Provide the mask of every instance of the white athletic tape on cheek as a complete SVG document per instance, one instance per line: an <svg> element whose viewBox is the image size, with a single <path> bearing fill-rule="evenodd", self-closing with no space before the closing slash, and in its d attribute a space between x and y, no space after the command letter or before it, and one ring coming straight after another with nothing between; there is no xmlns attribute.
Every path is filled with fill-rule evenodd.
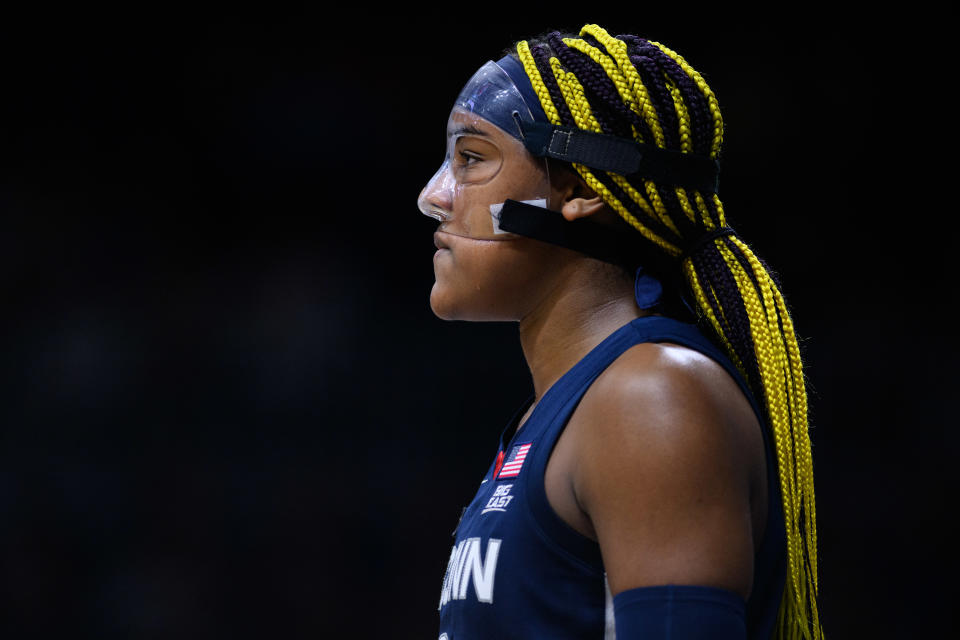
<svg viewBox="0 0 960 640"><path fill-rule="evenodd" d="M490 209L493 228L495 234L505 234L510 232L501 230L500 226L499 226L501 211L505 203L500 203L491 205L490 204ZM547 208L546 199L536 199L532 200L524 200L520 202L546 209Z"/></svg>

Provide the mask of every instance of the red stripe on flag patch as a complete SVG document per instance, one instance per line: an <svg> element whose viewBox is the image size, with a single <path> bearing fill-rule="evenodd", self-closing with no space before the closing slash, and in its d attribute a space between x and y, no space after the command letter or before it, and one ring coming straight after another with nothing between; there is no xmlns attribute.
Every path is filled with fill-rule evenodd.
<svg viewBox="0 0 960 640"><path fill-rule="evenodd" d="M497 479L509 478L518 476L532 444L530 443L514 446L509 455L504 461Z"/></svg>

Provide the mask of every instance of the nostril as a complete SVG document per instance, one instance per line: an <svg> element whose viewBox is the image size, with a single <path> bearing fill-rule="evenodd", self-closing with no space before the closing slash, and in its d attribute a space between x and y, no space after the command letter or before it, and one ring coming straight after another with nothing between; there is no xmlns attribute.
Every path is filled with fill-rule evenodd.
<svg viewBox="0 0 960 640"><path fill-rule="evenodd" d="M443 206L441 198L438 198L436 193L428 193L429 189L425 189L418 200L418 207L423 214L442 222L450 219L449 207Z"/></svg>
<svg viewBox="0 0 960 640"><path fill-rule="evenodd" d="M440 222L445 222L450 219L450 215L443 209L426 202L420 206L420 210L423 214Z"/></svg>
<svg viewBox="0 0 960 640"><path fill-rule="evenodd" d="M449 170L449 165L446 161L419 194L418 207L423 214L442 222L450 220L453 201L453 189L455 185Z"/></svg>

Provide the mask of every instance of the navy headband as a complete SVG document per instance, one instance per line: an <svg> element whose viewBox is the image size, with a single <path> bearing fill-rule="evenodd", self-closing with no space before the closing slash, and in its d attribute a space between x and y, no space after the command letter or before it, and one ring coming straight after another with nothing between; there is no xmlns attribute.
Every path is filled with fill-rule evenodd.
<svg viewBox="0 0 960 640"><path fill-rule="evenodd" d="M548 119L521 63L511 55L506 55L495 63L505 71L512 81L530 110L534 120L538 122L549 123Z"/></svg>

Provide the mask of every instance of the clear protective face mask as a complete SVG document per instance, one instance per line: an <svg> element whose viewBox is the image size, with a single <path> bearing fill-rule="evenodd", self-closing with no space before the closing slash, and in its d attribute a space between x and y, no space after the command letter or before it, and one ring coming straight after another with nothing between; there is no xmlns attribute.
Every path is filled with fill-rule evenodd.
<svg viewBox="0 0 960 640"><path fill-rule="evenodd" d="M500 210L505 200L511 199L546 208L549 204L550 184L546 160L534 157L523 147L518 121L533 122L533 117L521 94L505 71L494 62L488 62L474 75L461 92L450 114L447 125L447 147L444 162L419 195L418 205L422 213L440 221L439 231L479 240L512 240L522 237L502 230L498 225Z"/></svg>

